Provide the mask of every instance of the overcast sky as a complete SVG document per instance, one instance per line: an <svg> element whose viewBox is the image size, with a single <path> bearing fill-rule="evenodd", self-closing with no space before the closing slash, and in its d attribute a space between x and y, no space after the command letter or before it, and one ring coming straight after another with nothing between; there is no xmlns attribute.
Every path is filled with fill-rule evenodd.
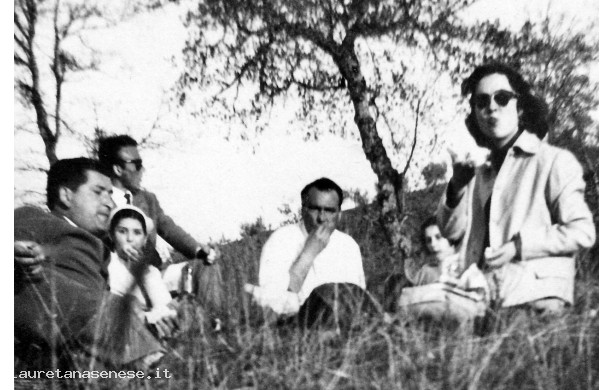
<svg viewBox="0 0 612 390"><path fill-rule="evenodd" d="M108 131L116 133L127 132L138 138L146 134L158 117L163 126L156 136L165 143L163 147L142 150L146 168L144 186L157 194L165 211L197 238L202 240L237 237L241 223L252 222L259 216L274 227L283 219L277 209L286 203L297 211L300 190L308 182L324 175L336 180L343 188L358 189L374 196L376 179L364 155L359 141L328 135L316 142L303 142L301 135L287 135L291 110L275 109L268 130L254 140L244 142L234 132L231 143L224 138L227 134L221 124L205 126L164 106L168 92L179 71L172 66L172 57L179 57L186 34L180 20L180 7L170 6L162 10L138 17L109 29L88 35L89 43L98 50L101 69L97 72L74 76L66 86L65 97L66 115L77 128L91 129L95 123ZM538 19L544 16L549 1L483 0L467 16L482 19L500 19L501 23L517 28L529 17ZM550 14L567 13L576 17L578 23L593 19L598 13L598 1L555 0L550 2ZM39 136L16 133L14 154L39 159L43 144ZM24 188L43 189L45 177L17 172L15 176L15 201L21 200ZM86 152L80 141L66 137L59 143L58 154L60 158L80 156ZM16 104L15 122L23 122L22 113ZM468 133L461 129L456 133L465 138Z"/></svg>

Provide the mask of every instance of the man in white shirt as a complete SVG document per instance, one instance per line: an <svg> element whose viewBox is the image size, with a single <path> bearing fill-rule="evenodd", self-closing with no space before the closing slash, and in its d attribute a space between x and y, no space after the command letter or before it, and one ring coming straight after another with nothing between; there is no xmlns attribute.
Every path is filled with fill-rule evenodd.
<svg viewBox="0 0 612 390"><path fill-rule="evenodd" d="M313 294L317 295L321 291L335 291L337 296L338 290L355 292L359 295L365 296L365 279L359 247L352 237L335 229L340 219L343 196L341 188L330 179L322 178L307 185L301 192L302 206L302 219L299 223L282 227L274 232L263 247L260 261L259 278L259 286L246 285L244 289L252 294L259 305L272 310L275 314L288 315L297 314L306 302L313 299ZM323 301L328 301L326 297L322 297Z"/></svg>

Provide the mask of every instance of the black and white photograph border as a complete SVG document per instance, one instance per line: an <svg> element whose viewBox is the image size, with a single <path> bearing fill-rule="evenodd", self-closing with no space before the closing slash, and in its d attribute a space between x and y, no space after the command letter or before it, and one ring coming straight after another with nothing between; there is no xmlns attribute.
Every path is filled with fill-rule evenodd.
<svg viewBox="0 0 612 390"><path fill-rule="evenodd" d="M367 285L376 298L382 297L385 277L398 270L409 273L422 264L425 254L418 228L434 211L452 172L451 150L461 155L485 160L488 151L477 146L463 123L471 106L460 85L476 66L488 60L509 60L557 114L558 133L554 127L547 141L571 149L586 170L591 169L599 238L599 124L600 100L607 102L608 75L599 75L600 62L610 63L606 46L606 23L598 24L608 5L595 0L574 1L566 0L476 0L467 9L457 0L457 18L435 31L430 20L417 21L425 33L411 35L385 24L386 34L373 31L382 25L371 19L362 29L373 29L353 43L366 91L338 71L341 62L329 54L336 48L311 43L319 39L340 40L345 32L341 27L325 30L321 37L292 36L286 30L256 34L252 19L239 35L234 28L224 29L221 10L202 7L211 13L207 19L197 12L197 0L44 0L35 2L39 8L34 50L46 125L42 124L32 102L30 65L21 63L18 26L14 22L13 105L13 160L2 166L13 168L14 209L27 204L46 208L46 174L51 160L96 155L97 141L104 137L126 133L137 140L144 167L142 186L155 194L166 213L199 242L220 248L220 261L233 264L223 271L224 278L231 274L232 283L256 283L260 249L271 231L299 220L302 206L301 188L319 177L329 177L338 183L345 193L339 229L355 237L363 254ZM240 374L225 371L229 365L202 369L214 386L233 388L224 376L237 375L237 384L292 386L296 378L278 368L277 379L254 373L254 359L246 357ZM313 364L313 387L349 388L356 374L344 365L324 369ZM250 336L266 319L238 287L235 310ZM559 80L583 80L593 94L556 103L552 85ZM441 350L417 356L389 343L387 352L444 375L444 368L427 361L442 359ZM305 358L318 356L331 362L347 358L329 346L347 346L333 338L315 340L322 345L305 352ZM531 45L552 44L559 54L546 62L555 71L568 70L557 60L576 61L573 73L555 74L545 81L544 45L539 53ZM596 317L596 325L584 332L596 332L596 353L606 356L606 334L599 339L599 323L609 323L597 304L580 315ZM292 15L300 1L278 1L277 15L285 15L287 25L300 18L316 18L316 12L304 6L301 15ZM393 203L395 220L395 235L376 218ZM185 259L161 238L156 247L170 262ZM385 2L365 1L361 14L385 15ZM229 337L227 341L235 359L254 353L255 343L240 351ZM595 254L596 281L595 301L606 291L606 283L599 288L599 253ZM596 368L592 389L608 382L605 373ZM472 42L458 40L460 25L480 26L463 32L472 36ZM441 383L423 374L422 383L410 378L406 383L430 386ZM579 48L561 40L578 36L585 44ZM591 150L566 141L577 134ZM13 0L15 21L26 0ZM367 97L360 106L347 90ZM388 239L396 247L383 249L378 241ZM14 356L4 356L7 368L14 366ZM570 104L579 104L571 114L562 112ZM46 126L50 135L44 142L40 129ZM412 265L400 264L406 258L417 259ZM444 2L431 2L431 13ZM531 54L519 53L517 48L531 48ZM277 42L271 49L264 44L266 39ZM373 119L373 131L366 130L368 119ZM8 289L14 280L9 276L3 286ZM383 383L371 378L370 388ZM535 379L531 385L549 388ZM54 12L59 33L54 35ZM215 3L240 4L232 1L210 1ZM364 141L364 133L377 136ZM587 51L572 56L571 50ZM605 38L600 52L599 37Z"/></svg>

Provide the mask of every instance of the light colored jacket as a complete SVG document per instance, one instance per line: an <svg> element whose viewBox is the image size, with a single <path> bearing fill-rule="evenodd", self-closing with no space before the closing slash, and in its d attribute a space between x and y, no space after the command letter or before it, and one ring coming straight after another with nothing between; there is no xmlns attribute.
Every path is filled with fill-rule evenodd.
<svg viewBox="0 0 612 390"><path fill-rule="evenodd" d="M479 167L456 208L452 209L446 205L446 190L438 208L438 220L443 234L450 240L461 240L460 251L464 267L479 261L484 251L485 225L485 203L491 195L489 227L490 248L498 248L515 237L520 238L520 261L516 264L533 272L539 284L532 291L508 290L502 298L504 306L511 306L547 297L557 297L573 304L575 265L574 258L579 249L591 247L595 243L596 234L591 213L584 199L585 185L581 166L570 152L547 144L525 130L510 149L498 173L488 164Z"/></svg>

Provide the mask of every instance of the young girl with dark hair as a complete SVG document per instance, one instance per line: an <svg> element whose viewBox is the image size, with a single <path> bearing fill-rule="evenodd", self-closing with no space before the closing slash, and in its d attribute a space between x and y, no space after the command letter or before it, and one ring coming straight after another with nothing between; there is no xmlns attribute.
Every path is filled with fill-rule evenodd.
<svg viewBox="0 0 612 390"><path fill-rule="evenodd" d="M113 245L113 250L108 268L110 291L114 294L124 296L130 296L136 299L142 309L141 316L147 324L151 325L159 336L169 336L176 327L176 311L168 306L173 301L163 281L159 270L143 261L143 250L151 222L139 208L130 205L114 209L110 217L110 235Z"/></svg>

